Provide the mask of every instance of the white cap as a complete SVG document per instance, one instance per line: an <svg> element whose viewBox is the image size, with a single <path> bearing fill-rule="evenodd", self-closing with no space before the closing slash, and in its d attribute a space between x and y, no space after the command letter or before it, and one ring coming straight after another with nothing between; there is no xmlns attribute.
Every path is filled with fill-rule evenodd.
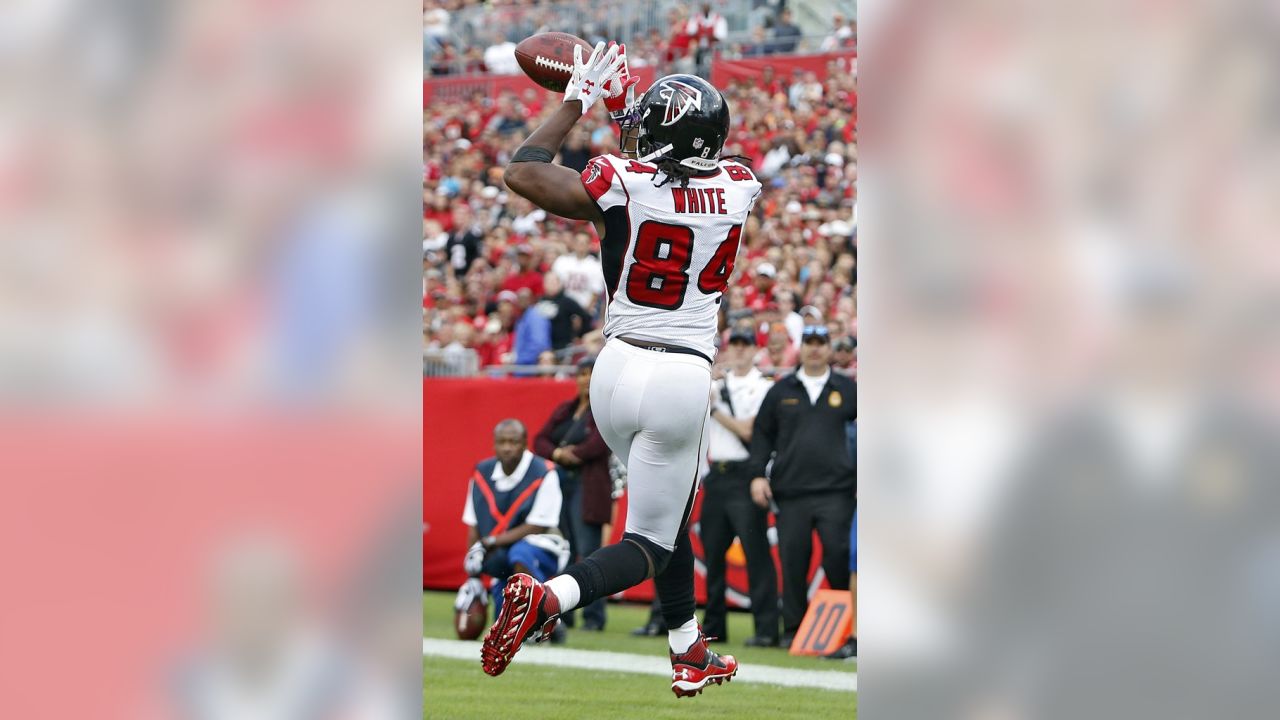
<svg viewBox="0 0 1280 720"><path fill-rule="evenodd" d="M774 265L768 262L763 262L756 269L756 274L772 278L776 277L776 269Z"/></svg>

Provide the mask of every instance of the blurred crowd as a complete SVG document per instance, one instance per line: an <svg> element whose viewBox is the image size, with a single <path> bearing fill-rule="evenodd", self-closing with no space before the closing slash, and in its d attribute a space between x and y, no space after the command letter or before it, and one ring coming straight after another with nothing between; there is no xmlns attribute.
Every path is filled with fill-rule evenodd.
<svg viewBox="0 0 1280 720"><path fill-rule="evenodd" d="M561 101L557 94L531 89L490 98L479 92L460 102L435 102L424 116L423 241L423 371L467 375L497 366L523 366L520 371L572 374L572 364L602 348L601 326L606 300L597 239L592 225L551 216L504 188L501 173L512 152ZM722 154L744 156L765 187L747 223L731 286L722 303L721 328L726 339L732 329L749 328L759 339L758 367L768 372L792 368L804 325L825 324L838 347L857 344L855 199L857 170L855 76L847 64L832 60L821 81L817 73L796 71L789 77L775 76L771 68L758 78L723 88L733 113L733 130ZM602 113L587 115L571 133L557 161L580 171L594 155L617 151L617 130Z"/></svg>
<svg viewBox="0 0 1280 720"><path fill-rule="evenodd" d="M852 20L852 3L847 12L840 12L843 3L833 3L835 11L823 20L822 33L808 34L801 29L784 0L763 0L686 4L648 2L618 7L573 0L552 3L517 0L479 5L458 0L426 1L423 8L424 73L432 76L477 73L513 74L519 71L513 54L517 43L534 34L551 31L569 32L592 43L627 37L628 55L635 66L657 66L661 73L705 71L714 56L730 59L785 53L851 50L856 48L856 22Z"/></svg>

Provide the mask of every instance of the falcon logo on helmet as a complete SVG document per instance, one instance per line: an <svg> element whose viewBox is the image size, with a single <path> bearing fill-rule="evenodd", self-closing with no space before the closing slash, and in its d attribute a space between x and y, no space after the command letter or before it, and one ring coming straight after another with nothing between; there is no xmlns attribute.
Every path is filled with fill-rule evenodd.
<svg viewBox="0 0 1280 720"><path fill-rule="evenodd" d="M670 126L679 120L691 109L696 110L702 104L702 94L700 90L680 81L672 80L666 82L660 90L660 97L666 101L665 114L661 124L665 126Z"/></svg>

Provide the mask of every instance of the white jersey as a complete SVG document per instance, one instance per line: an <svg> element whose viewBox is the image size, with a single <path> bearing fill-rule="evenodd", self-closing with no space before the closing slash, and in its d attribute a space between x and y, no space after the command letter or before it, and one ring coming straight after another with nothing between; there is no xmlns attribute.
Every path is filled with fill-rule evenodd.
<svg viewBox="0 0 1280 720"><path fill-rule="evenodd" d="M686 188L674 180L655 187L664 177L655 166L612 155L593 157L582 174L582 181L605 218L605 234L601 241L602 267L610 300L604 332L606 339L619 336L683 346L714 358L720 298L729 281L740 244L742 228L762 187L750 170L738 163L721 160L715 176L691 178Z"/></svg>

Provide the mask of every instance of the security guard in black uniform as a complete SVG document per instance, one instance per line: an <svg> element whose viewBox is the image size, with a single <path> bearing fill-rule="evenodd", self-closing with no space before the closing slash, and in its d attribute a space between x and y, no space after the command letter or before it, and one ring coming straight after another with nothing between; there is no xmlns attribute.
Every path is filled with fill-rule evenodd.
<svg viewBox="0 0 1280 720"><path fill-rule="evenodd" d="M754 423L751 446L752 498L762 508L774 502L783 582L783 645L789 645L807 610L807 575L812 549L812 532L816 528L823 548L822 567L832 589L849 589L849 539L856 498L856 465L847 445L847 426L856 420L856 384L852 379L830 370L831 346L826 326L807 326L802 330L801 368L776 383L765 398ZM774 465L766 478L766 466L772 458Z"/></svg>
<svg viewBox="0 0 1280 720"><path fill-rule="evenodd" d="M754 505L750 494L751 472L748 446L756 413L772 384L752 365L756 338L750 329L734 330L722 355L727 360L725 376L712 383L708 453L709 470L702 483L702 502L699 524L706 562L707 602L702 628L707 636L728 640L726 617L726 554L735 536L739 538L747 564L748 590L756 633L745 642L749 646L775 646L779 643L777 574L767 535L767 510Z"/></svg>

